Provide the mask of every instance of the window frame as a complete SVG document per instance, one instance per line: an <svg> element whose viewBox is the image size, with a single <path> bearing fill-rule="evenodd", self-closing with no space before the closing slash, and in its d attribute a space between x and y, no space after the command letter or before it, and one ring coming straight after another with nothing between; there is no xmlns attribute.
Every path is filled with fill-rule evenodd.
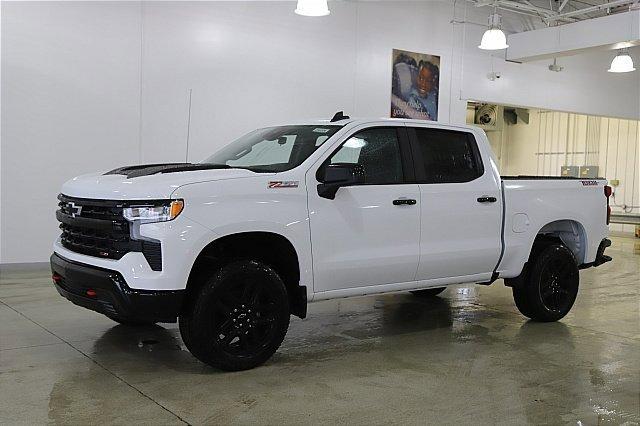
<svg viewBox="0 0 640 426"><path fill-rule="evenodd" d="M423 184L462 184L472 182L484 176L486 170L482 158L477 141L473 133L468 131L454 129L444 128L412 126L407 128L412 153L414 161L414 166L416 183ZM478 172L477 176L472 179L454 182L450 181L444 182L435 181L432 175L426 170L425 163L420 146L420 141L417 135L417 129L423 130L442 131L465 135L469 144L477 166Z"/></svg>
<svg viewBox="0 0 640 426"><path fill-rule="evenodd" d="M321 183L320 177L324 168L326 168L335 154L342 149L343 145L351 138L363 132L378 129L395 129L399 147L402 172L403 177L402 182L390 183L360 183L347 186L376 186L399 185L416 183L415 174L415 167L409 135L405 126L393 125L374 125L358 129L346 135L336 148L332 149L325 159L317 169L315 175L316 180Z"/></svg>

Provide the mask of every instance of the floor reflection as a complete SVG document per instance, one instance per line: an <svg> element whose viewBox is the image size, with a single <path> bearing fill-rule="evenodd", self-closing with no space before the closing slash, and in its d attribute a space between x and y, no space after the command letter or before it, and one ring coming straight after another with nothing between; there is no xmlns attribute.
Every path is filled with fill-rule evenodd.
<svg viewBox="0 0 640 426"><path fill-rule="evenodd" d="M640 358L638 354L638 285L639 257L629 251L634 247L613 246L614 262L582 272L581 293L571 314L558 323L536 323L528 321L515 311L510 291L499 282L490 287L455 285L440 296L424 300L407 293L325 301L310 305L307 320L292 319L290 330L279 352L264 366L244 373L222 373L199 362L185 349L175 325L134 328L107 323L88 314L90 337L95 329L103 333L96 340L87 341L88 331L62 325L64 321L78 321L74 307L59 310L55 321L40 313L43 308L33 309L33 298L16 307L38 317L37 322L68 334L72 347L55 353L48 345L27 350L52 361L33 367L30 360L1 372L12 380L41 379L42 396L48 396L48 420L53 423L132 422L153 418L150 409L159 409L154 400L194 423L257 423L280 414L298 424L310 417L333 424L357 411L359 418L389 423L421 419L441 423L489 423L500 421L523 424L640 424ZM23 398L44 409L43 399L25 393Z"/></svg>

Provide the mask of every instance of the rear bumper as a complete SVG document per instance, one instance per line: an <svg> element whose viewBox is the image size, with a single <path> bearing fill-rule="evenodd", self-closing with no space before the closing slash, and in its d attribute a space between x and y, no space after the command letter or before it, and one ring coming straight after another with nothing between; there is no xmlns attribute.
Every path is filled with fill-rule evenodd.
<svg viewBox="0 0 640 426"><path fill-rule="evenodd" d="M124 320L146 322L175 322L181 308L184 296L184 290L166 290L160 291L131 289L119 272L75 262L64 258L55 253L50 258L54 281L57 291L64 297L75 304L106 315Z"/></svg>
<svg viewBox="0 0 640 426"><path fill-rule="evenodd" d="M580 265L580 269L583 269L591 267L596 267L601 265L612 260L612 257L608 256L604 254L605 249L611 246L611 242L608 238L604 238L601 242L598 248L595 261L593 262L587 263Z"/></svg>

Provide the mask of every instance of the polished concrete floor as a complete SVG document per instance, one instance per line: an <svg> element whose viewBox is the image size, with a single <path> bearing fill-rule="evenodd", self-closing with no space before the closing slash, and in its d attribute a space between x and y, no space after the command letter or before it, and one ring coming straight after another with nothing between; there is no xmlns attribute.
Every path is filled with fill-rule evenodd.
<svg viewBox="0 0 640 426"><path fill-rule="evenodd" d="M47 271L3 272L0 283L0 424L26 423L233 424L379 424L388 423L427 424L636 424L640 423L640 240L616 238L610 252L615 260L601 267L583 271L579 297L571 313L562 322L546 324L527 322L514 308L510 290L499 281L492 286L454 286L434 300L421 300L407 294L366 297L312 304L307 320L294 319L282 347L265 366L246 372L222 373L197 362L184 347L175 324L131 329L67 302L54 291Z"/></svg>

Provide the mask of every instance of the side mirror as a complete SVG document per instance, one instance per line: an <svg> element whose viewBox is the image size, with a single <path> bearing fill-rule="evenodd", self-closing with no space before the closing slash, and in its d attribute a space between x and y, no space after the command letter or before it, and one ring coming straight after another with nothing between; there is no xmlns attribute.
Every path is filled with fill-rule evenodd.
<svg viewBox="0 0 640 426"><path fill-rule="evenodd" d="M316 177L321 183L317 186L318 195L323 198L334 199L338 189L341 187L351 186L356 184L360 184L364 182L364 169L362 165L347 163L340 163L336 164L329 164L319 170Z"/></svg>

